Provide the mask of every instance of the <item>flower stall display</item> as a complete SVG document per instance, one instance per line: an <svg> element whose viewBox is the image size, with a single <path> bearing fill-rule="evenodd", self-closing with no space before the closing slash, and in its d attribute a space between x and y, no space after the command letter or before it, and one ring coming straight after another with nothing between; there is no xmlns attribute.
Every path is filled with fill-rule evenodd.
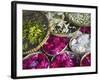
<svg viewBox="0 0 100 80"><path fill-rule="evenodd" d="M23 26L23 50L24 54L23 59L23 69L35 69L54 68L75 67L90 66L91 64L91 45L90 47L91 41L91 27L90 22L91 24L90 15L91 14L86 13L82 13L64 12L48 12L28 11L24 11Z"/></svg>

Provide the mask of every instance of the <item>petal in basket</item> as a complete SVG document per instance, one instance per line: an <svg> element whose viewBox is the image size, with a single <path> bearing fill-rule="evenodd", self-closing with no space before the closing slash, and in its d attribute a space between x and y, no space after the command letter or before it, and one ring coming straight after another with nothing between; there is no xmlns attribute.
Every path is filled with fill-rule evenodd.
<svg viewBox="0 0 100 80"><path fill-rule="evenodd" d="M72 52L68 51L63 51L65 52L62 52L54 57L53 58L50 65L50 68L59 68L68 67L72 67L79 66L79 58L78 60L77 56L75 56Z"/></svg>
<svg viewBox="0 0 100 80"><path fill-rule="evenodd" d="M33 53L33 54L26 56L23 60L23 69L39 69L48 68L49 66L49 61L46 55L42 53Z"/></svg>
<svg viewBox="0 0 100 80"><path fill-rule="evenodd" d="M91 27L87 26L89 27L82 26L80 29L80 30L82 33L91 34Z"/></svg>
<svg viewBox="0 0 100 80"><path fill-rule="evenodd" d="M23 13L23 50L24 54L32 53L33 52L39 50L37 49L41 49L40 48L44 43L46 41L49 34L49 25L47 17L45 15L38 11L30 11L24 10Z"/></svg>
<svg viewBox="0 0 100 80"><path fill-rule="evenodd" d="M43 46L43 49L46 54L51 56L55 56L56 55L66 47L67 47L69 40L69 38L65 37L56 36L52 35L50 35L47 41Z"/></svg>
<svg viewBox="0 0 100 80"><path fill-rule="evenodd" d="M86 53L85 54L82 58L80 62L80 66L90 66L91 64L91 53L88 52Z"/></svg>

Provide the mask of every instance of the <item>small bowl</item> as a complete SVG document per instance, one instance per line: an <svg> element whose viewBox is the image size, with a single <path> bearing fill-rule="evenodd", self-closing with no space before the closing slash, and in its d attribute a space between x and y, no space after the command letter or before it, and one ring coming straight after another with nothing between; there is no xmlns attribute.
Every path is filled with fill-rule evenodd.
<svg viewBox="0 0 100 80"><path fill-rule="evenodd" d="M65 37L69 37L69 38L73 36L75 33L76 35L77 30L78 32L80 28L80 26L78 26L70 22L65 25L69 24L68 28L69 29L63 28L63 30L60 29L62 28L58 26L57 28L61 31L63 31L65 29L65 31L68 31L63 33L61 32L62 33L57 32L57 31L56 29L54 33L54 29L53 31L52 27L56 28L54 27L56 26L52 26L51 29L51 34L56 36Z"/></svg>
<svg viewBox="0 0 100 80"><path fill-rule="evenodd" d="M44 28L46 32L45 36L44 36L42 41L38 42L38 45L37 43L35 47L34 44L30 43L28 42L30 41L26 39L28 38L23 38L23 46L26 42L28 47L24 49L23 47L23 55L27 55L32 53L40 49L42 45L46 42L48 38L50 33L50 29L48 20L46 16L41 12L37 11L30 11L24 10L23 13L23 26L25 22L26 24L26 22L31 20L32 22L36 21L42 24L40 25L43 25L43 30ZM24 35L24 34L23 33L23 35ZM28 33L28 35L29 35L29 34ZM34 41L34 43L35 43L35 42Z"/></svg>
<svg viewBox="0 0 100 80"><path fill-rule="evenodd" d="M70 39L69 46L72 51L77 54L84 54L86 52L90 51L90 46L89 45L90 45L90 35L89 34L82 34L80 33L74 36ZM87 42L86 43L84 43L84 40L82 44L82 41L79 41L84 39L80 39L80 37L87 36L87 38L85 39L85 42L87 40ZM89 40L86 39L89 37ZM77 41L77 39L79 40ZM83 43L85 44L83 45Z"/></svg>
<svg viewBox="0 0 100 80"><path fill-rule="evenodd" d="M50 67L49 66L49 60L47 56L42 52L36 52L32 53L23 58L23 69L42 69Z"/></svg>
<svg viewBox="0 0 100 80"><path fill-rule="evenodd" d="M80 66L91 66L91 54L92 53L88 52L86 53L85 53L83 57L82 57L80 62Z"/></svg>
<svg viewBox="0 0 100 80"><path fill-rule="evenodd" d="M48 18L50 23L51 30L51 34L56 36L67 37L71 37L74 33L75 35L75 32L79 30L80 26L79 26L68 20L68 17L67 19L66 14L63 14L66 12L49 12L47 15ZM57 17L54 17L55 16Z"/></svg>

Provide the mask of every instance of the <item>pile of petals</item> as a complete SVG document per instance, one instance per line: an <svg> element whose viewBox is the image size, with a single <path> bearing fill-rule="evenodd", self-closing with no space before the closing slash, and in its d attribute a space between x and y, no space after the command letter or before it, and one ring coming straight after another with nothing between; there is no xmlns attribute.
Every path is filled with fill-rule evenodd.
<svg viewBox="0 0 100 80"><path fill-rule="evenodd" d="M82 26L80 29L81 32L84 33L90 34L91 32L91 27L87 26L88 27Z"/></svg>
<svg viewBox="0 0 100 80"><path fill-rule="evenodd" d="M62 37L51 35L50 35L48 40L47 41L43 46L43 47L44 53L45 51L48 55L55 56L56 55L61 51L68 45L69 40L70 39L66 37Z"/></svg>
<svg viewBox="0 0 100 80"><path fill-rule="evenodd" d="M77 57L75 57L75 55L71 52L67 51L63 51L65 52L62 52L54 57L51 62L50 66L51 68L55 68L68 67L73 67L77 65L78 67L79 61Z"/></svg>
<svg viewBox="0 0 100 80"><path fill-rule="evenodd" d="M91 64L91 53L86 53L82 58L80 64L80 66L90 66Z"/></svg>
<svg viewBox="0 0 100 80"><path fill-rule="evenodd" d="M34 54L28 57L24 58L23 63L23 69L33 69L31 68L39 69L40 67L40 69L44 68L48 68L49 64L48 58L47 58L45 54L41 53L36 53L38 54L34 53L36 54L32 53Z"/></svg>

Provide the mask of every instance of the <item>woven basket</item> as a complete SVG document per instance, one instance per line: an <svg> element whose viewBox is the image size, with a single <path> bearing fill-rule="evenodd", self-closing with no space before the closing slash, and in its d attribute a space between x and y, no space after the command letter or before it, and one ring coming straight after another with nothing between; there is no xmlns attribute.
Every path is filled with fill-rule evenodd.
<svg viewBox="0 0 100 80"><path fill-rule="evenodd" d="M47 40L49 36L50 33L50 26L49 26L49 23L47 17L42 12L39 12L39 11L24 11L23 13L25 14L23 14L23 20L25 20L25 19L28 20L28 19L30 20L31 18L34 22L35 20L40 20L41 23L47 24L46 27L47 27L47 30L46 30L47 31L45 36L44 39L39 43L39 45L37 45L36 47L34 47L24 52L23 52L23 55L28 55L28 54L31 54L36 51L39 50L41 47ZM44 19L44 21L43 20L41 20L41 18ZM42 22L41 21L42 21ZM48 23L48 24L47 23Z"/></svg>

